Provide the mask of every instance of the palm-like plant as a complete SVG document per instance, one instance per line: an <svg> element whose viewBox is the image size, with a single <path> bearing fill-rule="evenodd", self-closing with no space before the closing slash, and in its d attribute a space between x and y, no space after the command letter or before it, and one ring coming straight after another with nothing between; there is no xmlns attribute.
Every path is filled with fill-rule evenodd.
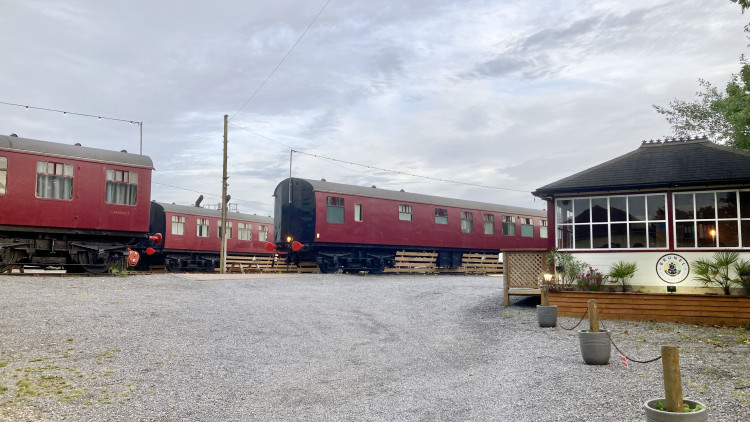
<svg viewBox="0 0 750 422"><path fill-rule="evenodd" d="M733 283L739 283L738 277L730 277L730 273L733 265L737 263L740 257L739 252L733 252L724 251L714 253L711 260L705 259L699 259L692 262L693 269L697 279L705 285L708 286L716 284L722 288L725 295L730 295L730 288Z"/></svg>
<svg viewBox="0 0 750 422"><path fill-rule="evenodd" d="M623 292L627 291L629 286L628 282L637 270L637 263L635 262L619 261L611 265L610 269L607 275L608 278L614 280L614 284L621 284Z"/></svg>

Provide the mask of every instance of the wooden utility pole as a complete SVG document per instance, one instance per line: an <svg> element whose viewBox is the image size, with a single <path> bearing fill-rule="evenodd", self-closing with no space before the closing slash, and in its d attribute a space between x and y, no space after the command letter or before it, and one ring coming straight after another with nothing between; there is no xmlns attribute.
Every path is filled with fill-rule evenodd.
<svg viewBox="0 0 750 422"><path fill-rule="evenodd" d="M221 210L221 237L220 260L220 273L223 274L226 272L226 246L227 232L226 228L227 198L227 155L228 133L228 115L224 115L224 132L223 155L223 166L222 187Z"/></svg>
<svg viewBox="0 0 750 422"><path fill-rule="evenodd" d="M683 412L684 408L682 392L681 377L680 369L678 348L674 346L661 346L663 370L666 407L666 411L671 412Z"/></svg>
<svg viewBox="0 0 750 422"><path fill-rule="evenodd" d="M588 299L588 308L590 327L590 332L599 332L599 321L597 312L596 301L595 299Z"/></svg>

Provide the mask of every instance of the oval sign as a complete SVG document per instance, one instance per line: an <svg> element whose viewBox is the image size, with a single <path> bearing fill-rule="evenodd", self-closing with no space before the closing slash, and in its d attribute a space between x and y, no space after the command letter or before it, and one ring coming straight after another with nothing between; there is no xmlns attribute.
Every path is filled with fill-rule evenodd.
<svg viewBox="0 0 750 422"><path fill-rule="evenodd" d="M688 262L681 256L677 254L667 254L659 258L656 267L656 271L660 279L667 283L674 284L680 283L686 279L690 270Z"/></svg>

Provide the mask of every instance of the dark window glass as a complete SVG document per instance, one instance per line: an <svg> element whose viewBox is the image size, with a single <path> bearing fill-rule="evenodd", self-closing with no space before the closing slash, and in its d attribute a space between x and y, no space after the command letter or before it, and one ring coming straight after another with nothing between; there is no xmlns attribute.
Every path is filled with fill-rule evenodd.
<svg viewBox="0 0 750 422"><path fill-rule="evenodd" d="M593 238L593 248L609 248L608 229L608 224L593 224L592 228Z"/></svg>
<svg viewBox="0 0 750 422"><path fill-rule="evenodd" d="M557 215L556 217L558 224L567 224L572 223L573 213L571 200L557 200Z"/></svg>
<svg viewBox="0 0 750 422"><path fill-rule="evenodd" d="M645 200L645 196L633 196L628 198L628 207L629 221L644 221L646 216Z"/></svg>
<svg viewBox="0 0 750 422"><path fill-rule="evenodd" d="M698 247L716 247L717 242L716 235L717 235L715 221L697 221Z"/></svg>
<svg viewBox="0 0 750 422"><path fill-rule="evenodd" d="M626 197L611 197L610 200L610 221L627 221L626 201Z"/></svg>
<svg viewBox="0 0 750 422"><path fill-rule="evenodd" d="M591 198L591 208L592 222L596 223L599 222L604 223L608 222L608 203L607 198Z"/></svg>
<svg viewBox="0 0 750 422"><path fill-rule="evenodd" d="M738 227L738 223L736 219L731 221L718 221L718 237L719 247L739 247Z"/></svg>
<svg viewBox="0 0 750 422"><path fill-rule="evenodd" d="M574 203L575 223L586 223L590 222L590 199L574 199Z"/></svg>
<svg viewBox="0 0 750 422"><path fill-rule="evenodd" d="M737 218L737 197L736 192L732 191L733 192L716 192L718 218Z"/></svg>
<svg viewBox="0 0 750 422"><path fill-rule="evenodd" d="M611 224L611 248L628 248L627 233L627 224L621 223L616 224Z"/></svg>
<svg viewBox="0 0 750 422"><path fill-rule="evenodd" d="M693 194L674 194L674 199L675 215L677 220L686 219L693 219L694 214L693 199Z"/></svg>
<svg viewBox="0 0 750 422"><path fill-rule="evenodd" d="M648 233L649 239L648 248L663 248L667 246L666 237L667 239L666 223L661 222L659 223L649 223L648 228Z"/></svg>
<svg viewBox="0 0 750 422"><path fill-rule="evenodd" d="M558 227L557 232L558 248L565 249L569 249L573 247L572 225L563 225Z"/></svg>
<svg viewBox="0 0 750 422"><path fill-rule="evenodd" d="M662 195L651 195L647 197L647 215L649 220L666 220L666 215L665 211L666 207L665 202L665 197Z"/></svg>
<svg viewBox="0 0 750 422"><path fill-rule="evenodd" d="M647 246L646 223L629 223L629 232L630 248L644 248Z"/></svg>
<svg viewBox="0 0 750 422"><path fill-rule="evenodd" d="M716 215L714 201L714 193L712 192L710 193L696 193L695 198L697 219L712 219L716 218Z"/></svg>
<svg viewBox="0 0 750 422"><path fill-rule="evenodd" d="M742 246L745 248L749 248L750 246L750 220L746 220L748 221L741 221Z"/></svg>
<svg viewBox="0 0 750 422"><path fill-rule="evenodd" d="M590 227L587 225L575 225L575 249L591 249L591 238Z"/></svg>
<svg viewBox="0 0 750 422"><path fill-rule="evenodd" d="M740 192L740 208L741 218L750 218L750 191L746 192ZM745 245L746 247L750 247L750 245ZM744 233L744 228L743 231Z"/></svg>
<svg viewBox="0 0 750 422"><path fill-rule="evenodd" d="M676 222L676 239L678 247L695 247L695 226L694 222L690 221L691 222Z"/></svg>

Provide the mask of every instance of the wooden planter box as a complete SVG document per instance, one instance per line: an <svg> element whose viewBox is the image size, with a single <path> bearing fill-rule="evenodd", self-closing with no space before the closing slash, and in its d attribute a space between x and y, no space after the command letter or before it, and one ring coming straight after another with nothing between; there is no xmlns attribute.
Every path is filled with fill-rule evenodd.
<svg viewBox="0 0 750 422"><path fill-rule="evenodd" d="M707 295L624 293L565 291L561 292L549 291L549 305L558 305L558 316L581 317L586 312L588 299L596 299L599 318L643 321L666 321L705 325L744 326L750 322L750 297Z"/></svg>

